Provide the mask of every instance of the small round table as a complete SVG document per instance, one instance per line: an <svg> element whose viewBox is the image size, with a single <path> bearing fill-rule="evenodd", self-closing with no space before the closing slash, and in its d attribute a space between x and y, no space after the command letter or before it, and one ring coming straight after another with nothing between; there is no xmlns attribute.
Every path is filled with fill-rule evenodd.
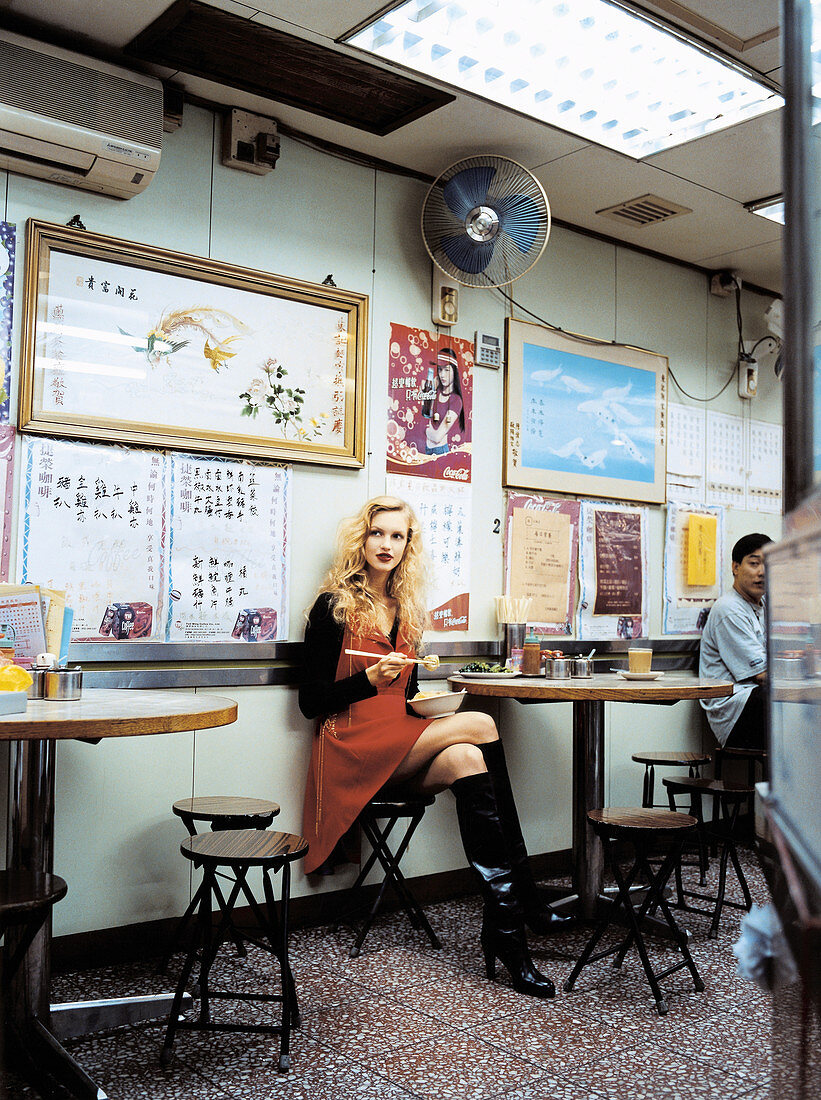
<svg viewBox="0 0 821 1100"><path fill-rule="evenodd" d="M165 691L106 689L84 689L79 701L29 700L25 713L0 715L0 740L11 741L9 820L7 844L7 868L49 873L53 871L55 792L55 743L59 740L140 736L197 730L227 725L237 720L236 701L213 695ZM75 1095L104 1096L44 1025L51 1019L49 1002L51 927L50 919L30 947L9 995L9 1014L18 1027L25 1028L27 1037L47 1048L51 1061L59 1060L61 1079ZM108 1027L134 1018L123 998L117 1000L118 1017L106 1016ZM61 1034L82 1034L83 1027L69 1023L70 1011L60 1010ZM139 998L139 1017L155 1014L146 1003L151 998ZM167 1010L169 998L163 998L156 1006L160 1015ZM97 1020L103 1011L102 1002L98 1002Z"/></svg>
<svg viewBox="0 0 821 1100"><path fill-rule="evenodd" d="M586 919L593 916L601 893L604 869L602 847L587 818L588 811L602 808L604 804L605 724L604 702L620 702L672 704L680 700L725 697L733 694L732 682L702 680L689 672L671 672L652 680L626 680L615 674L596 674L591 677L554 680L543 677L505 676L478 679L456 675L447 678L452 690L466 690L474 696L518 699L522 703L540 703L567 701L573 702L573 834L574 884L581 913Z"/></svg>

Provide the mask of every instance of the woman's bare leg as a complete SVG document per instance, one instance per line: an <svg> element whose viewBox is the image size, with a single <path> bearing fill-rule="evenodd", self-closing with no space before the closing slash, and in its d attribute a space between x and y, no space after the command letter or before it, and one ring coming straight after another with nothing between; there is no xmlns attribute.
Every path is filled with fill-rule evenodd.
<svg viewBox="0 0 821 1100"><path fill-rule="evenodd" d="M498 732L492 717L480 712L468 712L438 719L427 726L393 774L390 781L397 784L414 778L414 786L421 791L440 790L451 785L456 779L486 771L486 765L478 746L498 740Z"/></svg>

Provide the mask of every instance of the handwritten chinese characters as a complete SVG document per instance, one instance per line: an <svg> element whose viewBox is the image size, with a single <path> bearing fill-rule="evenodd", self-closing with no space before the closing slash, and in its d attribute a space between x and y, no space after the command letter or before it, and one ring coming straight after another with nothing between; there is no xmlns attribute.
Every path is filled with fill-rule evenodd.
<svg viewBox="0 0 821 1100"><path fill-rule="evenodd" d="M288 637L288 569L287 534L290 524L291 471L288 467L260 465L226 459L207 459L177 453L170 455L172 536L170 550L168 639L172 641L212 641L236 638L253 641Z"/></svg>
<svg viewBox="0 0 821 1100"><path fill-rule="evenodd" d="M101 639L100 627L110 604L142 602L152 608L152 636L156 637L157 625L164 600L165 552L163 516L165 504L165 458L161 453L23 437L24 483L20 572L21 580L66 590L68 605L74 609L74 640Z"/></svg>
<svg viewBox="0 0 821 1100"><path fill-rule="evenodd" d="M67 604L75 609L73 640L266 641L288 636L288 539L290 503L290 468L226 459L206 459L192 455L24 437L25 490L20 542L21 580L67 590Z"/></svg>

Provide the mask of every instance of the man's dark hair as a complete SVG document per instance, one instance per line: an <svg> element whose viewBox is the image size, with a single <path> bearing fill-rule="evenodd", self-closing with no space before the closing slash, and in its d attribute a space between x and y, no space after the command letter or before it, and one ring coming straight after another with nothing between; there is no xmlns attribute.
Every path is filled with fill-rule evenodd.
<svg viewBox="0 0 821 1100"><path fill-rule="evenodd" d="M774 541L768 535L761 533L751 533L744 536L737 541L732 550L732 562L739 563L747 556L756 552L764 546Z"/></svg>

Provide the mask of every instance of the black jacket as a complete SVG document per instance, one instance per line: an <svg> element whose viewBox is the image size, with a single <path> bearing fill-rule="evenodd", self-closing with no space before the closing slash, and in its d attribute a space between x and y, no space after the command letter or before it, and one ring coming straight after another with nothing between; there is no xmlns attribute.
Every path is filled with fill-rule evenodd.
<svg viewBox="0 0 821 1100"><path fill-rule="evenodd" d="M314 719L338 713L353 703L378 695L378 690L370 682L364 670L335 682L336 671L344 637L344 626L333 618L333 596L326 592L319 595L310 612L306 626L303 653L303 666L299 689L299 707L305 718ZM414 666L409 682L407 696L411 697L416 694L418 686L417 666ZM390 636L392 644L396 645L397 625Z"/></svg>

